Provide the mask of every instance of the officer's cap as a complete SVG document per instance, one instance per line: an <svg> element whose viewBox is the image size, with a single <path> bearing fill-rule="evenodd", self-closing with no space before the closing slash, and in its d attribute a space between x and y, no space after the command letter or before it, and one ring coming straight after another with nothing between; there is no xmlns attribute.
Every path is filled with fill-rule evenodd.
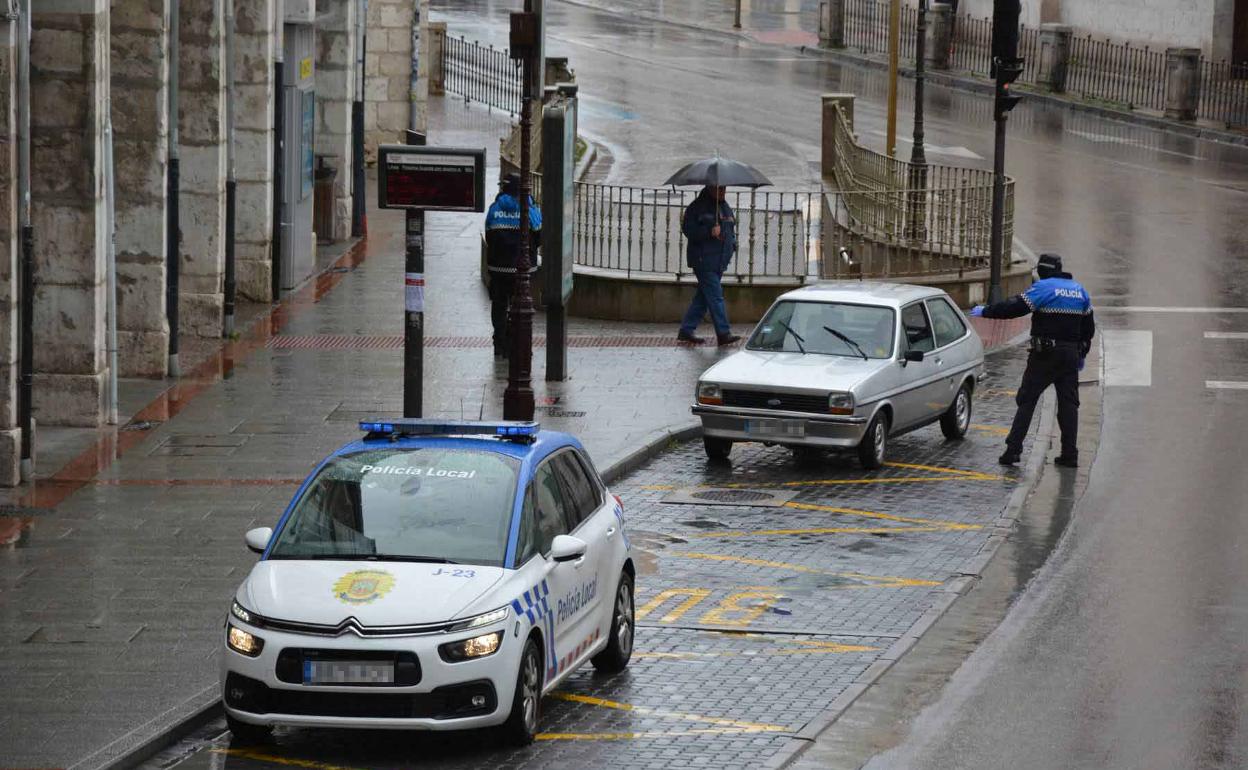
<svg viewBox="0 0 1248 770"><path fill-rule="evenodd" d="M1040 254L1036 267L1037 274L1042 278L1051 277L1062 272L1062 259L1060 255L1052 253Z"/></svg>

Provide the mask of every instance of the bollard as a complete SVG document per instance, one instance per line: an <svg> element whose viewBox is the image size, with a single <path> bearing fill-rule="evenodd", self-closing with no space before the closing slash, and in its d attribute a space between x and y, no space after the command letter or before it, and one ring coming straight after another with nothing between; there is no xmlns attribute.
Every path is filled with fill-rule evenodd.
<svg viewBox="0 0 1248 770"><path fill-rule="evenodd" d="M1166 53L1166 89L1164 114L1166 118L1184 121L1194 121L1200 98L1200 64L1201 50L1196 48L1167 48Z"/></svg>
<svg viewBox="0 0 1248 770"><path fill-rule="evenodd" d="M855 95L846 93L822 94L821 133L821 177L826 179L834 174L836 160L836 152L835 111L838 104L845 113L850 130L853 131Z"/></svg>
<svg viewBox="0 0 1248 770"><path fill-rule="evenodd" d="M1039 43L1040 47L1038 85L1057 93L1065 93L1067 71L1070 58L1072 34L1072 28L1065 25L1053 23L1040 24L1039 35Z"/></svg>
<svg viewBox="0 0 1248 770"><path fill-rule="evenodd" d="M952 40L952 5L942 2L935 2L928 8L927 17L924 63L929 70L948 70L950 66L950 59Z"/></svg>
<svg viewBox="0 0 1248 770"><path fill-rule="evenodd" d="M447 32L446 22L429 22L427 27L428 31L429 71L429 80L428 91L429 95L445 95L445 47Z"/></svg>
<svg viewBox="0 0 1248 770"><path fill-rule="evenodd" d="M819 46L825 48L845 48L845 0L823 0L820 5L819 22Z"/></svg>

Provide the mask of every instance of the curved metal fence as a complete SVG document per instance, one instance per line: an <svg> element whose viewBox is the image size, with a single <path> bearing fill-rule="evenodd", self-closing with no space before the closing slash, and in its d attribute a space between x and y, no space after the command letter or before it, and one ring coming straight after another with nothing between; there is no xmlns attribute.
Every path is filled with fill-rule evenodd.
<svg viewBox="0 0 1248 770"><path fill-rule="evenodd" d="M504 110L513 115L519 114L520 109L522 88L519 62L510 58L508 49L499 49L460 37L456 38L447 36L442 47L442 65L443 88L448 92L463 96L465 101L473 101Z"/></svg>

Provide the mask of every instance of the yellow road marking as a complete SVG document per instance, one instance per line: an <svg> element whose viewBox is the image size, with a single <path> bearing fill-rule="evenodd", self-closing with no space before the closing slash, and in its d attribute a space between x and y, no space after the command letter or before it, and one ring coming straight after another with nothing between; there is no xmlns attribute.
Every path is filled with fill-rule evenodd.
<svg viewBox="0 0 1248 770"><path fill-rule="evenodd" d="M616 732L584 733L540 733L535 736L536 741L614 741L701 735L737 735L753 733L757 731L734 728L703 728L674 731Z"/></svg>
<svg viewBox="0 0 1248 770"><path fill-rule="evenodd" d="M977 471L970 471L952 468L907 463L887 462L885 466L913 470L921 470L936 473L963 477L975 480L1000 480L1005 477Z"/></svg>
<svg viewBox="0 0 1248 770"><path fill-rule="evenodd" d="M976 424L972 424L970 427L975 430L1000 435L1008 435L1010 428L1001 426L984 425Z"/></svg>
<svg viewBox="0 0 1248 770"><path fill-rule="evenodd" d="M830 512L905 523L939 526L951 530L976 530L982 528L982 525L977 525L914 517L907 517L877 512L807 503L789 502L784 504L785 507L801 510Z"/></svg>
<svg viewBox="0 0 1248 770"><path fill-rule="evenodd" d="M814 535L852 533L857 534L864 534L934 532L946 532L951 531L948 526L940 525L927 526L895 527L842 527L779 529L765 530L737 531L725 531L698 533L688 536L702 538L743 537L781 535L798 535L809 534Z"/></svg>
<svg viewBox="0 0 1248 770"><path fill-rule="evenodd" d="M648 716L655 716L710 724L746 732L785 732L787 728L775 725L704 716L690 713L649 708L595 697L563 692L553 692L549 697L561 700L591 705Z"/></svg>
<svg viewBox="0 0 1248 770"><path fill-rule="evenodd" d="M222 754L239 758L275 764L305 768L312 770L360 770L352 767L320 762L315 760L277 756L250 749L236 748L211 748L210 753Z"/></svg>
<svg viewBox="0 0 1248 770"><path fill-rule="evenodd" d="M936 586L942 584L938 581L925 580L891 576L876 576L853 572L838 572L809 567L802 565L752 558L713 554L687 552L670 554L677 557L715 561L740 563L755 566L769 567L806 573L819 574L865 581L881 587Z"/></svg>
<svg viewBox="0 0 1248 770"><path fill-rule="evenodd" d="M776 601L785 598L782 594L772 590L747 590L732 594L713 609L708 611L701 616L698 623L708 625L747 626L772 607ZM742 606L741 602L748 600L763 600L757 603Z"/></svg>
<svg viewBox="0 0 1248 770"><path fill-rule="evenodd" d="M709 589L689 588L687 589L668 589L660 592L635 610L635 620L641 620L673 597L684 595L687 599L660 619L660 622L671 623L676 621L710 594Z"/></svg>

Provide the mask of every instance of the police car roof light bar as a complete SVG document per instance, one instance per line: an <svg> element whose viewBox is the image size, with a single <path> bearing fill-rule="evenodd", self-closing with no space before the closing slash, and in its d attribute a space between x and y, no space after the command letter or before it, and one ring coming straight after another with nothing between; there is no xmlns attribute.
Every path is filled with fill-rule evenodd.
<svg viewBox="0 0 1248 770"><path fill-rule="evenodd" d="M534 442L540 429L539 422L497 421L453 421L413 418L401 419L360 421L359 428L367 434L365 439L392 438L407 436L494 436L508 440L524 442Z"/></svg>

